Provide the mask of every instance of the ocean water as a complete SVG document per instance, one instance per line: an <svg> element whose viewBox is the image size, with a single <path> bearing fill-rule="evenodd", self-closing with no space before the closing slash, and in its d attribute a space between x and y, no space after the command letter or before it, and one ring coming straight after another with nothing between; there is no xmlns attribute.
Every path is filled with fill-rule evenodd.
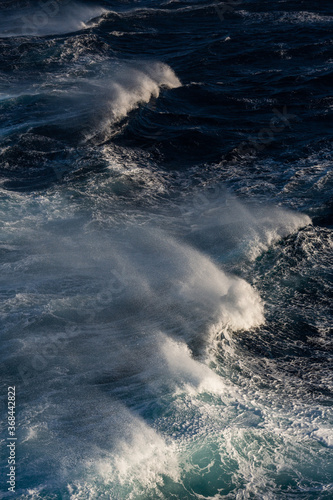
<svg viewBox="0 0 333 500"><path fill-rule="evenodd" d="M333 498L332 206L333 10L329 0L232 0L223 3L213 0L139 0L63 1L2 0L0 23L1 354L2 448L1 498L32 500L152 500L156 499L305 500ZM8 491L7 386L16 386L16 491Z"/></svg>

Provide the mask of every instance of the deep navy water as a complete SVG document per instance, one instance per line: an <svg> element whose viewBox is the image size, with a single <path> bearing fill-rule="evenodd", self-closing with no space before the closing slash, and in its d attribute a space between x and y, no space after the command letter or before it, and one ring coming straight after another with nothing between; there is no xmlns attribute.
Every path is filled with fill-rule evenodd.
<svg viewBox="0 0 333 500"><path fill-rule="evenodd" d="M333 499L333 417L332 262L333 4L327 0L231 0L226 2L191 0L140 1L2 0L0 22L1 322L2 498L49 500L195 499L326 500ZM8 491L7 386L16 386L16 491Z"/></svg>

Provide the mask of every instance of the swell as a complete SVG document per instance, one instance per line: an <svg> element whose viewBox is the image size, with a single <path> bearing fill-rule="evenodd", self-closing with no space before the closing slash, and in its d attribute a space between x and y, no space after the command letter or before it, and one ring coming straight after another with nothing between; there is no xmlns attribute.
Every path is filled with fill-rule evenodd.
<svg viewBox="0 0 333 500"><path fill-rule="evenodd" d="M97 24L91 21L99 17L105 12L105 9L99 6L86 5L79 3L66 0L61 2L55 0L50 2L41 2L25 5L19 5L18 9L12 8L10 4L3 10L0 25L0 37L4 38L11 37L29 37L55 35L69 33L89 28Z"/></svg>
<svg viewBox="0 0 333 500"><path fill-rule="evenodd" d="M22 188L40 186L40 177L44 185L62 177L68 168L67 163L71 161L72 146L98 145L107 141L119 132L118 123L126 119L127 115L141 104L149 102L152 98L157 99L161 91L179 87L181 83L171 68L162 63L123 63L113 60L113 65L102 63L99 69L101 75L94 78L87 78L83 73L80 79L68 74L59 78L59 74L53 74L47 83L41 86L39 91L32 85L32 95L8 96L3 100L1 107L5 117L2 133L4 138L2 156L2 174L11 180L13 186L21 182ZM14 111L19 104L23 109L18 123Z"/></svg>
<svg viewBox="0 0 333 500"><path fill-rule="evenodd" d="M89 21L94 14L76 3L77 13L64 10L48 24L24 35L1 38L1 110L2 114L1 165L4 182L1 191L1 308L3 356L0 368L4 382L17 380L20 387L20 491L21 499L154 498L287 498L331 499L332 441L332 352L330 299L332 158L330 119L330 21L324 4L300 8L297 2L259 3L251 1L239 5L222 20L211 2L136 2L136 10L104 3L108 11ZM5 12L2 28L10 19Z"/></svg>

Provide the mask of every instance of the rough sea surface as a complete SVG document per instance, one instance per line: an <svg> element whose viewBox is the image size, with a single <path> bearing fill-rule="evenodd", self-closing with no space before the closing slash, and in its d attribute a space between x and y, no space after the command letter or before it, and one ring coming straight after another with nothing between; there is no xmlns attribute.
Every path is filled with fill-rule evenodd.
<svg viewBox="0 0 333 500"><path fill-rule="evenodd" d="M3 0L0 4L0 193L1 349L0 360L2 411L2 498L32 500L205 500L308 500L333 498L333 414L332 259L333 6L330 0L232 0L222 3L212 0L136 0L88 2L81 0ZM16 493L7 490L7 386L16 386Z"/></svg>

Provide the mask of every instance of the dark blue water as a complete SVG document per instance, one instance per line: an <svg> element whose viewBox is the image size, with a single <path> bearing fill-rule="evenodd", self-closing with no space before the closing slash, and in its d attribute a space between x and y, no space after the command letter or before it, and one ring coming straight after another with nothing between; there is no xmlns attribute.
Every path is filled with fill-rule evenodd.
<svg viewBox="0 0 333 500"><path fill-rule="evenodd" d="M1 305L2 455L2 498L87 500L100 499L237 499L333 499L333 432L332 253L333 11L331 2L247 0L225 1L100 1L1 1L0 36ZM15 385L17 397L16 492L7 491L7 387Z"/></svg>

